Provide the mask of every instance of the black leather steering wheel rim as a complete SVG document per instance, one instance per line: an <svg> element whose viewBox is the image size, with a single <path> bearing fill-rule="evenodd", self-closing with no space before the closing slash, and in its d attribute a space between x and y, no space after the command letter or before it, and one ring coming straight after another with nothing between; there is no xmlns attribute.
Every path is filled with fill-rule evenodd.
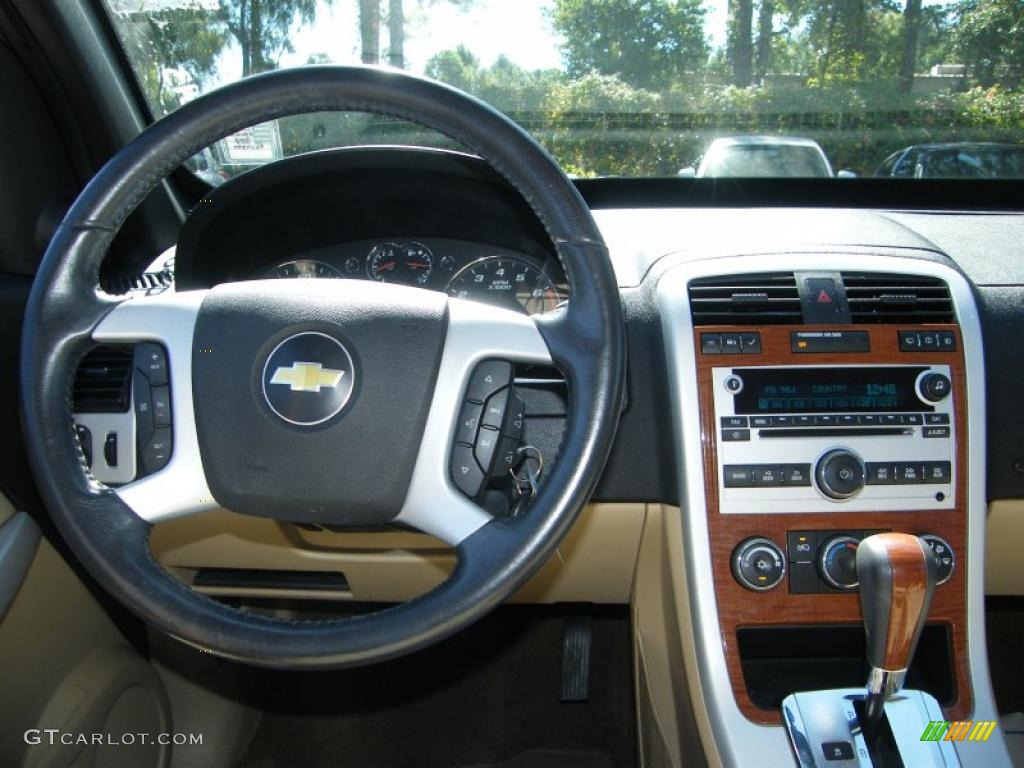
<svg viewBox="0 0 1024 768"><path fill-rule="evenodd" d="M514 123L476 99L439 83L394 72L362 67L317 67L279 71L245 79L194 100L149 128L112 158L87 186L64 218L38 270L25 315L20 373L24 435L29 458L44 502L74 554L106 590L153 626L188 643L228 657L268 666L337 667L364 664L406 653L447 636L497 605L549 558L592 492L609 453L620 411L624 376L624 325L617 284L604 244L582 198L551 157ZM571 289L569 306L537 322L552 357L570 381L569 415L558 459L528 513L513 521L492 520L458 545L458 565L449 579L429 593L384 611L340 620L291 621L239 611L192 591L162 569L149 552L150 525L86 472L72 423L70 392L76 365L92 344L92 330L119 301L97 289L99 266L126 217L167 174L202 148L249 125L292 114L329 110L380 113L417 123L454 138L487 161L520 192L542 222L565 269Z"/></svg>

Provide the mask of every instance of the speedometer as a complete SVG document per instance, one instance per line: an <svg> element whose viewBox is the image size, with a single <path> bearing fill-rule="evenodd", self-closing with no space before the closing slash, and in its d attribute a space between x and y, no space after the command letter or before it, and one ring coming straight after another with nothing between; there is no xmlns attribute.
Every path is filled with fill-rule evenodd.
<svg viewBox="0 0 1024 768"><path fill-rule="evenodd" d="M454 275L447 287L448 296L479 301L522 311L532 315L550 311L559 305L561 298L553 282L542 269L523 258L507 256L492 256L483 258L471 263Z"/></svg>
<svg viewBox="0 0 1024 768"><path fill-rule="evenodd" d="M342 273L336 268L326 263L320 261L307 259L300 259L275 265L266 271L263 276L267 278L298 278L302 279L323 278L343 278Z"/></svg>

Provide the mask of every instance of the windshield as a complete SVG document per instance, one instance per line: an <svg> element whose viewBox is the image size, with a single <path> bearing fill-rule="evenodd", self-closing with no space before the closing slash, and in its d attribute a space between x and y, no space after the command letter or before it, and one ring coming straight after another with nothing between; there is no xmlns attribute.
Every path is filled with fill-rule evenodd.
<svg viewBox="0 0 1024 768"><path fill-rule="evenodd" d="M571 175L583 176L853 176L995 178L1024 176L1024 2L1017 0L456 0L104 0L152 112L159 117L204 92L252 73L307 64L381 64L436 78L482 98L529 130ZM211 184L279 157L332 147L366 144L450 145L445 139L397 120L333 112L289 118L244 131L214 146L191 163L194 171ZM738 140L730 146L712 145L725 136Z"/></svg>

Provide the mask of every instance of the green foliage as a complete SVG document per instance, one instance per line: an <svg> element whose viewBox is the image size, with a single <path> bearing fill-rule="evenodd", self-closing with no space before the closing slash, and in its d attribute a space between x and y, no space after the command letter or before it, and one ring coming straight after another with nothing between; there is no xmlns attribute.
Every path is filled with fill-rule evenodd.
<svg viewBox="0 0 1024 768"><path fill-rule="evenodd" d="M1024 79L1024 3L1020 0L961 0L956 9L956 22L953 35L953 48L970 67L972 75L981 86L988 87L998 83L1013 88L1019 87Z"/></svg>
<svg viewBox="0 0 1024 768"><path fill-rule="evenodd" d="M624 82L640 88L662 87L688 78L688 73L703 70L709 51L703 28L705 11L701 0L555 0L552 18L554 28L565 39L562 51L569 75L580 76L590 72L616 76Z"/></svg>
<svg viewBox="0 0 1024 768"><path fill-rule="evenodd" d="M292 24L297 19L303 23L311 23L316 16L317 0L219 0L220 10L228 31L233 36L241 51L243 76L274 69L282 53L294 51L289 35Z"/></svg>

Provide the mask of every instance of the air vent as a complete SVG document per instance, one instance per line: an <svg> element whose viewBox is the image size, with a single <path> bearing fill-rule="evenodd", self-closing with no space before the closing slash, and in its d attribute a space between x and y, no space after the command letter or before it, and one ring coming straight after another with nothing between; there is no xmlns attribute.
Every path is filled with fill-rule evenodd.
<svg viewBox="0 0 1024 768"><path fill-rule="evenodd" d="M90 351L81 362L77 371L73 387L73 409L75 413L96 412L124 412L128 410L130 393L130 376L132 367L133 353L130 347L101 346Z"/></svg>
<svg viewBox="0 0 1024 768"><path fill-rule="evenodd" d="M798 324L802 322L801 305L794 275L790 271L729 276L719 276L696 279L689 284L690 306L694 325L777 324Z"/></svg>
<svg viewBox="0 0 1024 768"><path fill-rule="evenodd" d="M954 321L954 310L948 287L941 279L926 276L878 273L844 272L842 276L853 323L948 323Z"/></svg>

